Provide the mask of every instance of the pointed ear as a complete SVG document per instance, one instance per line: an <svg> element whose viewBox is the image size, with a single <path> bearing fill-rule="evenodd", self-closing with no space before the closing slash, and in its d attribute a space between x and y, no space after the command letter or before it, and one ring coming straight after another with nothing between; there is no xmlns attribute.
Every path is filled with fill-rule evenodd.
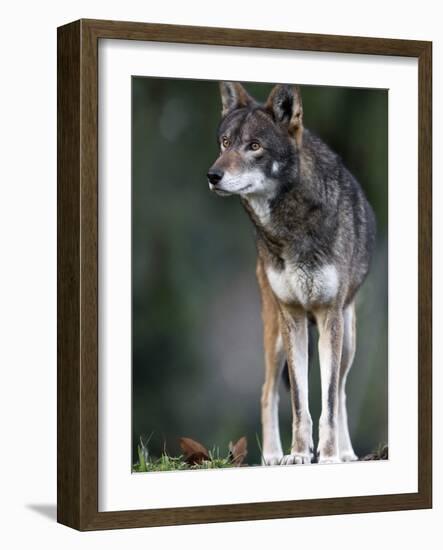
<svg viewBox="0 0 443 550"><path fill-rule="evenodd" d="M222 116L225 116L229 111L246 106L253 102L253 100L240 83L234 82L220 82L220 89L222 104Z"/></svg>
<svg viewBox="0 0 443 550"><path fill-rule="evenodd" d="M266 108L273 114L276 121L288 127L289 133L293 135L298 145L301 144L303 129L303 110L300 90L298 86L292 85L276 85L271 92L266 103Z"/></svg>

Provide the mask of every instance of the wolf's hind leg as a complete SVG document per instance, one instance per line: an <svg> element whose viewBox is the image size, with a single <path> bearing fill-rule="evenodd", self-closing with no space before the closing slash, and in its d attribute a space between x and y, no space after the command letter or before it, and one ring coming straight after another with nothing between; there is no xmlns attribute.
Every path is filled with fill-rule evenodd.
<svg viewBox="0 0 443 550"><path fill-rule="evenodd" d="M344 325L343 344L339 383L339 413L338 417L339 439L339 449L340 459L345 462L354 461L358 459L354 452L351 441L348 424L346 398L346 380L354 359L356 347L356 325L355 304L351 303L344 311Z"/></svg>
<svg viewBox="0 0 443 550"><path fill-rule="evenodd" d="M279 465L283 456L280 437L278 411L279 397L278 393L282 364L282 354L283 346L279 323L278 308L267 278L259 261L257 265L257 276L261 292L265 367L265 379L262 390L261 403L261 411L263 442L263 465Z"/></svg>
<svg viewBox="0 0 443 550"><path fill-rule="evenodd" d="M318 312L316 317L319 331L319 351L321 382L322 406L319 427L318 459L319 463L341 462L339 450L338 420L339 402L339 383L342 351L343 345L343 328L344 322L341 308L332 307Z"/></svg>

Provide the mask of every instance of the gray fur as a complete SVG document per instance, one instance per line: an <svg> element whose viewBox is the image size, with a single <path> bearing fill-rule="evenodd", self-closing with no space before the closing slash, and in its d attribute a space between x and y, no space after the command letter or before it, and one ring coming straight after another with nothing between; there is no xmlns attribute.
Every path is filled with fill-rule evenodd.
<svg viewBox="0 0 443 550"><path fill-rule="evenodd" d="M322 140L303 127L303 111L300 92L295 86L276 85L266 104L257 104L238 83L221 83L223 114L218 130L221 153L208 174L211 189L221 195L238 194L256 229L258 259L274 293L283 328L287 320L286 339L288 343L293 334L291 326L309 318L317 322L320 334L320 343L326 367L322 367L322 378L326 381L324 390L319 451L326 463L338 455L336 427L338 411L338 387L340 383L340 361L343 342L343 321L347 306L353 307L354 297L368 273L375 240L375 217L360 185L341 160ZM308 436L299 437L298 426L309 426L310 418L307 403L299 405L298 386L293 348L287 343L286 350L288 357L294 414L293 448L288 463L304 463L311 443ZM345 454L353 454L351 447Z"/></svg>

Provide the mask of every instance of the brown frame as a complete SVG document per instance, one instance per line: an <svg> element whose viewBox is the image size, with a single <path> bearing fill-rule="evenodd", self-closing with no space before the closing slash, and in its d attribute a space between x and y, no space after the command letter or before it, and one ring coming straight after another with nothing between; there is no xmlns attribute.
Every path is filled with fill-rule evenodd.
<svg viewBox="0 0 443 550"><path fill-rule="evenodd" d="M80 20L58 28L58 351L58 478L58 522L80 530L123 528L368 512L432 508L432 274L432 42L420 41L199 27L91 20ZM103 38L200 44L414 57L418 58L419 74L419 159L418 174L419 196L419 311L418 404L419 421L418 493L290 501L109 512L98 512L98 278L98 219L98 126L98 41Z"/></svg>

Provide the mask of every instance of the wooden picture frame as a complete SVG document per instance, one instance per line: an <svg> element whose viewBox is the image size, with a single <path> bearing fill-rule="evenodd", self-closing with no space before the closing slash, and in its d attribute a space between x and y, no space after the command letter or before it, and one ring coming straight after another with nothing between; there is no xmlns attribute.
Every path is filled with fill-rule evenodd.
<svg viewBox="0 0 443 550"><path fill-rule="evenodd" d="M432 46L431 42L373 38L321 35L91 20L80 20L58 28L58 433L58 522L80 530L89 530L263 519L430 508L432 504L432 372L431 368L432 324L432 106ZM418 126L419 141L418 192L419 226L419 266L418 449L418 492L413 493L290 501L109 512L98 512L98 187L98 43L100 39L116 39L295 50L418 58L419 113Z"/></svg>

